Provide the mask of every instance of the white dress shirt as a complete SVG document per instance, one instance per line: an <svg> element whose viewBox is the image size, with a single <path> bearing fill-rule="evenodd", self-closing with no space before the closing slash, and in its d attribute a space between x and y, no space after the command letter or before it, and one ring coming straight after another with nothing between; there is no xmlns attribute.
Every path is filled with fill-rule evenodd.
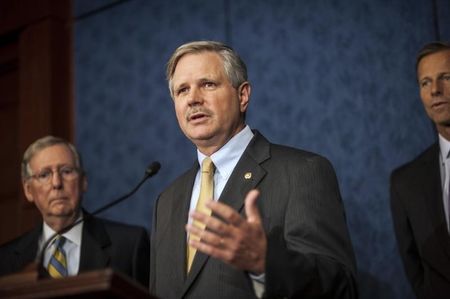
<svg viewBox="0 0 450 299"><path fill-rule="evenodd" d="M447 140L439 134L440 158L440 168L442 192L443 208L444 206L445 218L447 223L447 227L450 233L449 199L450 193L449 194L450 176L450 141Z"/></svg>
<svg viewBox="0 0 450 299"><path fill-rule="evenodd" d="M66 242L64 243L63 248L66 254L66 257L68 269L68 275L73 276L78 274L79 268L81 245L82 230L83 226L83 221L62 235L66 238ZM42 248L49 238L53 236L56 232L49 226L43 221L43 233L40 239L39 244L39 248L38 252L42 252ZM46 248L43 262L43 266L46 268L55 249L55 242L51 241ZM79 218L75 221L77 221L83 217L82 213L81 211Z"/></svg>

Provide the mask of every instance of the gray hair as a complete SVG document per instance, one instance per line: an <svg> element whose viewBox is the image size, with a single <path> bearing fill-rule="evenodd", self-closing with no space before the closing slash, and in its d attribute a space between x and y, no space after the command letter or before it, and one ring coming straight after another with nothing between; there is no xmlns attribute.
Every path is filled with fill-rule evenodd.
<svg viewBox="0 0 450 299"><path fill-rule="evenodd" d="M435 41L424 45L418 53L416 60L416 72L417 72L420 61L425 57L432 54L443 51L450 51L450 43L446 42L439 41Z"/></svg>
<svg viewBox="0 0 450 299"><path fill-rule="evenodd" d="M65 145L69 148L73 155L75 159L75 165L80 171L80 173L84 175L84 171L83 169L81 156L77 150L74 145L64 139L58 137L50 136L50 135L41 138L32 143L26 150L23 156L21 166L21 170L22 180L24 181L30 178L32 174L32 172L29 164L32 158L39 152L46 148L51 146L60 144Z"/></svg>
<svg viewBox="0 0 450 299"><path fill-rule="evenodd" d="M184 55L191 54L197 54L203 52L213 52L218 54L221 58L223 62L224 71L233 87L237 89L240 85L248 80L246 65L236 52L230 47L222 43L214 41L194 41L182 45L176 49L167 63L166 74L166 79L168 83L171 96L173 97L173 83L172 81L174 72L179 61Z"/></svg>

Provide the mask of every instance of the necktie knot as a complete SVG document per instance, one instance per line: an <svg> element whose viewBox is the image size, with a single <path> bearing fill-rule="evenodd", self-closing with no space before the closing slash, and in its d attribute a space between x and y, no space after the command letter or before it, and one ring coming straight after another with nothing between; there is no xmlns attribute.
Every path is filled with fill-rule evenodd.
<svg viewBox="0 0 450 299"><path fill-rule="evenodd" d="M55 239L54 244L55 242L55 247L58 248L62 248L64 245L66 241L66 238L64 236L58 235Z"/></svg>
<svg viewBox="0 0 450 299"><path fill-rule="evenodd" d="M207 157L203 160L202 165L202 173L206 173L211 174L214 172L215 168L215 166L210 157Z"/></svg>

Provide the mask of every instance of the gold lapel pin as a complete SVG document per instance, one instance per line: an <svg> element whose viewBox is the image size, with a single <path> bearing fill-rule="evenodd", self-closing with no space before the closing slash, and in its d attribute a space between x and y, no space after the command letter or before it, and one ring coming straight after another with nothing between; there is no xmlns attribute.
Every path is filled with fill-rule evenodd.
<svg viewBox="0 0 450 299"><path fill-rule="evenodd" d="M244 174L244 178L247 180L251 179L252 175L252 173L250 172L248 172Z"/></svg>

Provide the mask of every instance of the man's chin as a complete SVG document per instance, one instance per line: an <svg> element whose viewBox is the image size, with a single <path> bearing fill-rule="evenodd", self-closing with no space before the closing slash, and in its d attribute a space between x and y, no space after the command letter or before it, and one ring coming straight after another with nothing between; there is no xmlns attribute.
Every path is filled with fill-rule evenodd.
<svg viewBox="0 0 450 299"><path fill-rule="evenodd" d="M69 208L56 208L49 214L53 217L60 218L75 218L75 214L73 209Z"/></svg>
<svg viewBox="0 0 450 299"><path fill-rule="evenodd" d="M212 138L213 140L214 135L209 132L204 132L194 132L191 134L189 134L189 139L195 144L200 143L204 143L210 141Z"/></svg>
<svg viewBox="0 0 450 299"><path fill-rule="evenodd" d="M448 128L450 128L450 117L448 118L444 118L436 122L440 125L440 126Z"/></svg>

